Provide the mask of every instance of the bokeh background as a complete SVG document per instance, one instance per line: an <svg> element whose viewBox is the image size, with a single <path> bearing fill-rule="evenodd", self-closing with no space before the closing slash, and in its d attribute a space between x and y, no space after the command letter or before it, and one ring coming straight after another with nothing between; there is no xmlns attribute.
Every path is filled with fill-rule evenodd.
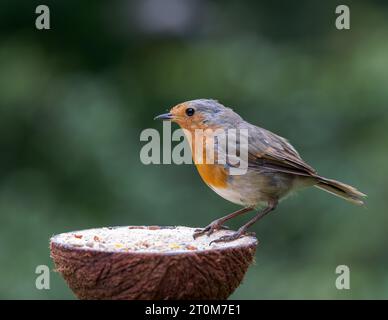
<svg viewBox="0 0 388 320"><path fill-rule="evenodd" d="M42 2L2 0L0 15L0 299L73 299L73 295L58 274L51 273L51 289L39 291L35 287L35 266L45 264L53 268L49 255L49 238L56 233L92 227L124 225L174 225L203 226L220 216L236 210L236 206L223 200L203 184L194 167L189 165L142 165L138 155L144 143L139 140L140 132L147 127L161 129L161 123L153 121L153 117L179 102L199 98L215 98L238 111L244 118L288 138L307 161L323 175L354 185L369 195L366 208L356 207L317 189L306 190L282 203L276 212L253 227L261 242L256 253L256 264L250 268L243 283L233 295L234 299L309 299L388 298L388 190L388 4L384 1L353 2L343 1L216 1L194 0L86 1L45 1L51 10L51 30L38 31L35 27L35 7ZM351 30L338 31L335 27L335 6L346 3L351 7ZM335 286L335 268L342 264L350 266L352 289L339 291ZM247 220L239 218L229 224L235 229Z"/></svg>

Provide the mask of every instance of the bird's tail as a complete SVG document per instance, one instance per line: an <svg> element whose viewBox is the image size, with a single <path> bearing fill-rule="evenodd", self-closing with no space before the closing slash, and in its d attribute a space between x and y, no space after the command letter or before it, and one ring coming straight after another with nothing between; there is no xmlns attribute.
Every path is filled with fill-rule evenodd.
<svg viewBox="0 0 388 320"><path fill-rule="evenodd" d="M329 179L322 177L318 177L316 187L330 193L342 198L357 205L364 205L363 198L367 196L355 188L349 185L340 182L335 180Z"/></svg>

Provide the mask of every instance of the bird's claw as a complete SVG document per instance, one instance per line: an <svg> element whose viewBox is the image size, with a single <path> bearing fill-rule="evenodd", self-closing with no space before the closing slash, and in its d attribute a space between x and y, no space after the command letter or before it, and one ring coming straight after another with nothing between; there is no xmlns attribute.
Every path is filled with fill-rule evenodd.
<svg viewBox="0 0 388 320"><path fill-rule="evenodd" d="M237 231L232 234L223 236L210 242L209 245L210 245L213 243L228 242L233 241L240 238L244 236L253 236L257 235L253 232Z"/></svg>
<svg viewBox="0 0 388 320"><path fill-rule="evenodd" d="M208 236L209 236L215 232L216 231L222 229L230 229L226 226L221 225L218 223L212 223L210 224L204 228L200 229L196 229L194 232L193 237L195 239L205 234Z"/></svg>

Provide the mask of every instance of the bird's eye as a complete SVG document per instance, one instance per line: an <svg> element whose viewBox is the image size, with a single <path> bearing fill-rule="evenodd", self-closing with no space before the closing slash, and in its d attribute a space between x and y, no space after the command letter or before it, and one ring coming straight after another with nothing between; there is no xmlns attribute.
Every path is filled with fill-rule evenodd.
<svg viewBox="0 0 388 320"><path fill-rule="evenodd" d="M192 108L187 108L186 111L185 111L188 116L193 116L195 112L196 111Z"/></svg>

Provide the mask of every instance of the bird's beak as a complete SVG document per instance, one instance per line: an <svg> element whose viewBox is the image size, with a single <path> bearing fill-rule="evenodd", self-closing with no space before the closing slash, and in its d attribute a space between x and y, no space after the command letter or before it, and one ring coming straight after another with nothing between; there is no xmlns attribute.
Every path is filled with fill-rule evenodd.
<svg viewBox="0 0 388 320"><path fill-rule="evenodd" d="M170 113L164 113L166 114L162 114L155 117L154 120L171 120L173 119L173 115Z"/></svg>

